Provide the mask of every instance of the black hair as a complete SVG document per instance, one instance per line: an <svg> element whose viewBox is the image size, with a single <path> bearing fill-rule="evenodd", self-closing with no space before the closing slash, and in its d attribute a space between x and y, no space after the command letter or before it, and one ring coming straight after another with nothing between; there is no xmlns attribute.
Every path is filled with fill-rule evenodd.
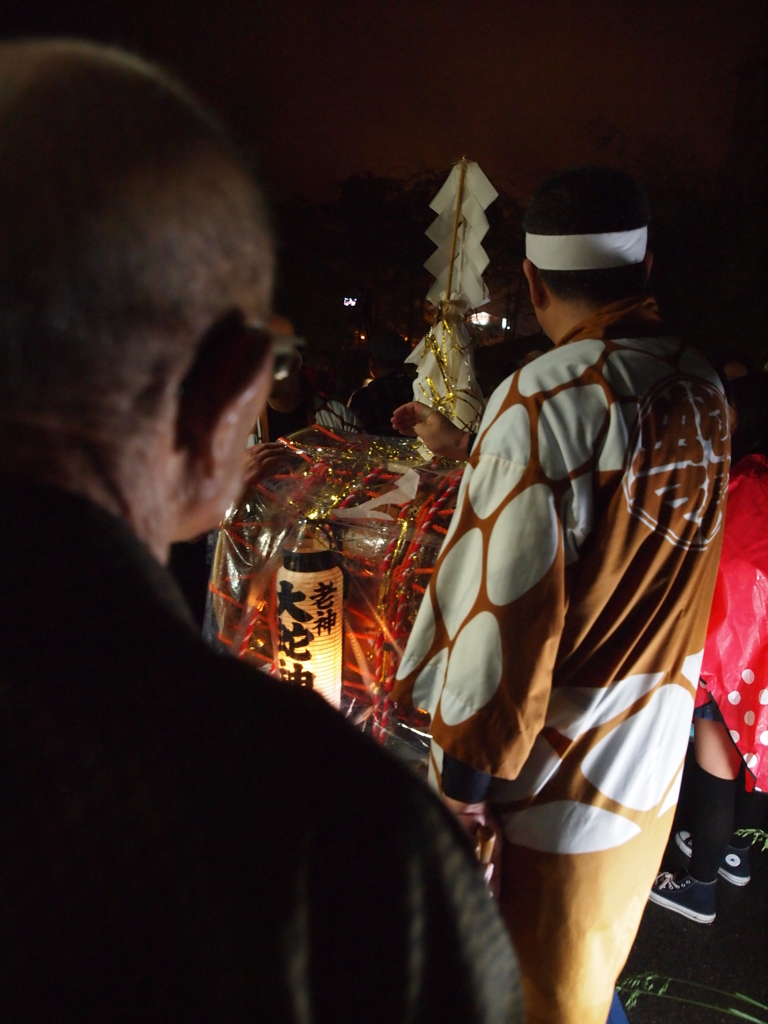
<svg viewBox="0 0 768 1024"><path fill-rule="evenodd" d="M724 387L728 402L736 410L737 420L732 441L732 461L734 465L748 454L768 454L768 374L759 370L725 382Z"/></svg>
<svg viewBox="0 0 768 1024"><path fill-rule="evenodd" d="M374 330L370 335L367 348L370 357L383 367L388 368L395 368L404 362L411 350L409 345L393 328L383 327Z"/></svg>
<svg viewBox="0 0 768 1024"><path fill-rule="evenodd" d="M587 234L633 230L649 225L650 216L647 198L641 186L627 173L608 167L582 167L563 171L550 178L536 191L524 213L522 225L525 233L547 235ZM638 295L644 290L646 279L646 265L640 264L598 270L564 271L540 270L543 282L554 295L566 301L584 299L601 305Z"/></svg>

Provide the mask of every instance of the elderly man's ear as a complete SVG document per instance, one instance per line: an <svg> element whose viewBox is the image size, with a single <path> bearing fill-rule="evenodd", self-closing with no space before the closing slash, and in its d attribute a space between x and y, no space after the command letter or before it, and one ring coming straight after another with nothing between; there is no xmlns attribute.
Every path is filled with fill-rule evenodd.
<svg viewBox="0 0 768 1024"><path fill-rule="evenodd" d="M176 525L173 540L189 539L217 526L230 506L242 494L244 477L243 450L256 418L263 413L272 384L272 353L265 339L263 350L256 354L241 343L215 346L214 354L202 353L183 383L178 403L175 447L180 459Z"/></svg>

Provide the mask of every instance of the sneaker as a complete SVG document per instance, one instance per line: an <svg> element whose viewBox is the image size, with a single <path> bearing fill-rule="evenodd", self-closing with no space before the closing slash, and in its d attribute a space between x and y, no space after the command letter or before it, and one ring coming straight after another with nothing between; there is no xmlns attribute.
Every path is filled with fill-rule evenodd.
<svg viewBox="0 0 768 1024"><path fill-rule="evenodd" d="M726 852L722 863L718 871L719 875L732 884L739 886L746 886L751 879L749 856L749 848L741 849L729 846ZM693 842L691 833L682 829L675 834L675 841L678 848L688 857L692 857L692 848Z"/></svg>
<svg viewBox="0 0 768 1024"><path fill-rule="evenodd" d="M685 830L681 830L675 833L675 842L678 848L689 858L692 856L692 850L693 842L691 833Z"/></svg>
<svg viewBox="0 0 768 1024"><path fill-rule="evenodd" d="M726 852L723 863L718 870L719 875L736 886L744 886L748 884L751 878L749 858L749 849L740 849L729 846Z"/></svg>
<svg viewBox="0 0 768 1024"><path fill-rule="evenodd" d="M663 872L657 876L648 897L650 901L680 914L696 922L710 924L715 920L715 882L705 883L698 881L686 872L673 873Z"/></svg>

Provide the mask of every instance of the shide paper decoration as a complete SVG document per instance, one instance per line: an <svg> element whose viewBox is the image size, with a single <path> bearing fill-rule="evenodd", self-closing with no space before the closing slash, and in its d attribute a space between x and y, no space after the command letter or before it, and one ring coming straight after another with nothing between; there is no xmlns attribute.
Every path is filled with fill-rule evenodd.
<svg viewBox="0 0 768 1024"><path fill-rule="evenodd" d="M477 163L464 159L455 165L445 183L429 205L438 215L426 232L427 237L438 247L424 265L436 279L426 298L434 307L449 300L468 307L478 307L488 302L489 294L482 276L490 261L481 243L487 233L489 225L484 211L499 195Z"/></svg>
<svg viewBox="0 0 768 1024"><path fill-rule="evenodd" d="M341 437L315 425L281 442L285 452L276 469L250 490L222 524L211 581L212 609L205 635L290 685L313 688L373 735L426 773L428 745L428 717L423 711L403 712L393 706L389 696L401 657L455 507L463 466L444 459L425 463L415 440L351 435Z"/></svg>
<svg viewBox="0 0 768 1024"><path fill-rule="evenodd" d="M426 233L438 248L424 265L436 279L426 298L435 308L434 325L406 360L419 366L414 386L414 400L429 404L464 429L478 425L483 409L482 394L475 375L470 338L464 323L466 312L487 302L489 297L482 275L488 265L488 257L481 243L489 227L484 211L499 195L476 163L463 159L454 168L430 206L438 215Z"/></svg>

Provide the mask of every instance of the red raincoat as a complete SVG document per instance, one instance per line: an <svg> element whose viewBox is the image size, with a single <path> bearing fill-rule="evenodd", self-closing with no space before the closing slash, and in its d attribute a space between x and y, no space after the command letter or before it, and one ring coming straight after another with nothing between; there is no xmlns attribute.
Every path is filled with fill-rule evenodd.
<svg viewBox="0 0 768 1024"><path fill-rule="evenodd" d="M750 455L741 460L731 472L723 545L708 629L697 702L699 706L714 698L747 768L747 787L768 791L768 456Z"/></svg>

